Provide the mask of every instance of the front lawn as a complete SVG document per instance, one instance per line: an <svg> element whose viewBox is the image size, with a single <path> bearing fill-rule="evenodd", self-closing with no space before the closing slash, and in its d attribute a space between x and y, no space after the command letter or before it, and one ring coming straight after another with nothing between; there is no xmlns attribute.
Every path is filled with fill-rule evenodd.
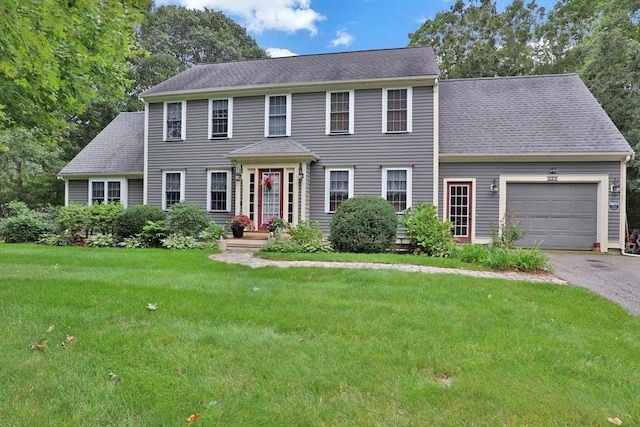
<svg viewBox="0 0 640 427"><path fill-rule="evenodd" d="M617 416L626 425L640 424L640 352L637 347L640 318L629 315L618 306L586 290L568 286L389 271L309 268L250 268L211 261L205 251L132 250L0 244L0 336L4 341L0 354L0 425L15 426L171 426L188 425L187 418L196 412L200 417L194 425L349 425L519 426L523 425L606 426ZM157 304L155 311L147 308L149 303Z"/></svg>

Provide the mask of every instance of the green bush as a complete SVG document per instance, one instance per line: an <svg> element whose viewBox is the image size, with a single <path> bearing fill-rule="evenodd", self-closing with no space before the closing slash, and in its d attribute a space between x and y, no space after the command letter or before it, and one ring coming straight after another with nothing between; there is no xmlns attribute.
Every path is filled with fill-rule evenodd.
<svg viewBox="0 0 640 427"><path fill-rule="evenodd" d="M448 221L440 221L437 216L437 209L432 205L428 205L419 201L415 207L409 208L405 211L402 217L402 223L406 230L406 234L409 238L414 251L422 252L430 256L443 257L450 257L454 255L456 250L455 248L454 237L451 231L451 223Z"/></svg>
<svg viewBox="0 0 640 427"><path fill-rule="evenodd" d="M140 248L144 248L148 246L143 238L139 235L137 236L125 237L118 245L125 248L129 249Z"/></svg>
<svg viewBox="0 0 640 427"><path fill-rule="evenodd" d="M44 218L37 212L29 210L25 213L21 213L16 216L12 216L2 220L2 226L0 226L0 236L7 243L13 243L38 242L45 233L54 233L58 231L56 224Z"/></svg>
<svg viewBox="0 0 640 427"><path fill-rule="evenodd" d="M143 231L141 235L147 246L152 247L162 247L162 239L166 238L170 234L170 230L165 226L165 221L148 221L143 228Z"/></svg>
<svg viewBox="0 0 640 427"><path fill-rule="evenodd" d="M42 245L53 246L69 246L74 244L73 239L70 234L64 232L61 233L46 233L42 235L40 239L37 243Z"/></svg>
<svg viewBox="0 0 640 427"><path fill-rule="evenodd" d="M197 204L185 201L172 205L167 218L167 226L173 233L196 237L209 226L210 221L204 208Z"/></svg>
<svg viewBox="0 0 640 427"><path fill-rule="evenodd" d="M206 244L199 243L193 236L189 236L178 234L171 234L171 235L161 240L162 246L168 249L177 249L181 250L186 249L200 249L206 247Z"/></svg>
<svg viewBox="0 0 640 427"><path fill-rule="evenodd" d="M166 213L159 207L151 205L135 205L126 209L119 214L115 222L115 234L120 240L131 236L135 236L143 232L144 227L148 221L160 221L166 219Z"/></svg>
<svg viewBox="0 0 640 427"><path fill-rule="evenodd" d="M75 241L88 236L88 231L90 227L89 215L86 206L75 203L71 203L68 205L60 208L56 220L61 229L67 231Z"/></svg>
<svg viewBox="0 0 640 427"><path fill-rule="evenodd" d="M294 242L290 241L272 241L264 245L260 250L266 252L291 253L301 253L305 252L304 248L300 245Z"/></svg>
<svg viewBox="0 0 640 427"><path fill-rule="evenodd" d="M225 228L223 225L219 225L214 222L210 222L206 229L200 233L199 238L203 241L209 243L214 243L218 241L221 236L225 235Z"/></svg>
<svg viewBox="0 0 640 427"><path fill-rule="evenodd" d="M342 202L336 211L330 225L330 240L336 251L343 252L366 253L379 253L387 251L395 242L398 222L394 208L385 199L375 196L358 196Z"/></svg>
<svg viewBox="0 0 640 427"><path fill-rule="evenodd" d="M517 220L517 213L513 213L507 212L498 225L491 224L491 232L492 246L499 248L504 248L511 249L515 247L517 241L522 239L529 230L529 226L522 228L521 221Z"/></svg>
<svg viewBox="0 0 640 427"><path fill-rule="evenodd" d="M31 211L27 205L23 202L14 200L9 202L6 206L5 211L7 217L12 217L29 214Z"/></svg>
<svg viewBox="0 0 640 427"><path fill-rule="evenodd" d="M111 234L105 234L99 233L88 237L85 241L85 245L89 247L112 247L116 246L116 241L115 237Z"/></svg>
<svg viewBox="0 0 640 427"><path fill-rule="evenodd" d="M481 265L486 265L487 261L490 256L490 249L487 245L473 244L463 244L458 250L455 257L461 261Z"/></svg>
<svg viewBox="0 0 640 427"><path fill-rule="evenodd" d="M87 210L89 226L92 232L97 232L103 234L113 234L115 231L115 226L118 216L123 212L124 208L122 204L117 202L110 202L106 203L97 203L85 208Z"/></svg>

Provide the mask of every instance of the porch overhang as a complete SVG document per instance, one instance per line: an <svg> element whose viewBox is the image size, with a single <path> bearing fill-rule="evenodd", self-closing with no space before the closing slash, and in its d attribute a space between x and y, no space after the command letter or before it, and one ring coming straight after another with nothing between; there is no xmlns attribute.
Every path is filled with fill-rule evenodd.
<svg viewBox="0 0 640 427"><path fill-rule="evenodd" d="M317 155L307 148L290 138L269 138L233 151L224 156L233 162L245 164L277 162L298 163L309 163L320 159Z"/></svg>

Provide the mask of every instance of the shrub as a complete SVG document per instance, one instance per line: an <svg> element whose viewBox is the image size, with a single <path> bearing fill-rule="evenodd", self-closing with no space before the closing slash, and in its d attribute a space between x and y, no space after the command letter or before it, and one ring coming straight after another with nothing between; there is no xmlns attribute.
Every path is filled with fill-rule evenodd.
<svg viewBox="0 0 640 427"><path fill-rule="evenodd" d="M301 253L305 252L303 247L297 243L290 241L272 241L264 245L260 250L266 252L291 253Z"/></svg>
<svg viewBox="0 0 640 427"><path fill-rule="evenodd" d="M167 218L167 226L173 233L180 234L187 236L197 237L204 230L208 227L210 221L204 208L197 204L185 201L172 205Z"/></svg>
<svg viewBox="0 0 640 427"><path fill-rule="evenodd" d="M473 244L466 244L462 245L456 253L455 257L461 261L471 263L482 265L486 265L487 260L490 256L490 249L487 245Z"/></svg>
<svg viewBox="0 0 640 427"><path fill-rule="evenodd" d="M75 203L71 203L68 205L60 208L56 220L61 229L66 230L74 240L78 240L88 235L88 229L90 228L88 211L85 206Z"/></svg>
<svg viewBox="0 0 640 427"><path fill-rule="evenodd" d="M368 253L378 253L387 251L395 241L398 222L394 208L383 198L375 196L358 196L342 202L336 211L330 225L330 240L335 250L343 252Z"/></svg>
<svg viewBox="0 0 640 427"><path fill-rule="evenodd" d="M106 234L98 233L98 234L90 236L85 240L85 245L89 247L112 247L116 246L116 241L115 237L111 234Z"/></svg>
<svg viewBox="0 0 640 427"><path fill-rule="evenodd" d="M54 233L58 231L57 227L54 223L43 218L36 212L29 210L25 213L21 213L16 216L12 216L3 220L0 228L1 236L6 243L15 243L38 242L45 233Z"/></svg>
<svg viewBox="0 0 640 427"><path fill-rule="evenodd" d="M189 236L177 234L171 234L171 235L161 240L162 246L168 249L200 249L206 246L199 242L192 236Z"/></svg>
<svg viewBox="0 0 640 427"><path fill-rule="evenodd" d="M145 240L139 235L135 236L125 237L118 245L125 248L130 249L139 248L143 248L147 247Z"/></svg>
<svg viewBox="0 0 640 427"><path fill-rule="evenodd" d="M65 232L60 234L56 233L46 233L42 235L40 240L36 243L49 246L69 246L74 244L73 239L71 235Z"/></svg>
<svg viewBox="0 0 640 427"><path fill-rule="evenodd" d="M146 225L143 227L143 231L141 235L147 246L154 247L162 247L162 239L166 238L169 235L170 231L165 225L165 221L147 221Z"/></svg>
<svg viewBox="0 0 640 427"><path fill-rule="evenodd" d="M225 233L225 228L223 225L219 225L212 221L209 224L205 230L200 233L199 237L202 241L210 243L214 243L218 241Z"/></svg>
<svg viewBox="0 0 640 427"><path fill-rule="evenodd" d="M491 224L491 232L492 246L499 248L506 248L510 249L515 247L516 242L524 237L528 231L529 227L523 229L521 225L521 221L517 220L517 213L507 212L497 227L495 224Z"/></svg>
<svg viewBox="0 0 640 427"><path fill-rule="evenodd" d="M5 213L7 217L14 217L28 214L32 211L28 207L24 202L14 200L9 202L6 206Z"/></svg>
<svg viewBox="0 0 640 427"><path fill-rule="evenodd" d="M115 232L117 237L121 239L132 236L135 236L143 232L144 227L148 221L160 221L166 219L166 213L159 207L151 205L135 205L126 209L119 214L115 222Z"/></svg>
<svg viewBox="0 0 640 427"><path fill-rule="evenodd" d="M409 208L405 211L402 217L402 222L406 229L406 233L410 240L413 249L431 256L442 257L449 257L455 254L455 247L454 238L451 231L451 223L448 221L440 221L437 216L437 209L432 205L428 205L419 201L415 207Z"/></svg>
<svg viewBox="0 0 640 427"><path fill-rule="evenodd" d="M91 232L97 232L103 234L113 234L115 231L115 226L118 216L123 212L124 208L122 204L117 202L109 202L107 203L97 203L86 207L89 225Z"/></svg>

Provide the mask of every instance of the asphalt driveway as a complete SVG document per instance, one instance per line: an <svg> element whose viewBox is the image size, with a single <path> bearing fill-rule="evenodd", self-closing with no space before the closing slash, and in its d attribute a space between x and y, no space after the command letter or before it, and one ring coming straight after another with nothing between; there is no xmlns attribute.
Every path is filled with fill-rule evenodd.
<svg viewBox="0 0 640 427"><path fill-rule="evenodd" d="M556 276L574 285L587 288L617 303L630 312L636 315L640 315L640 257L624 256L617 254L611 254L556 252L547 252L549 263L553 268Z"/></svg>

